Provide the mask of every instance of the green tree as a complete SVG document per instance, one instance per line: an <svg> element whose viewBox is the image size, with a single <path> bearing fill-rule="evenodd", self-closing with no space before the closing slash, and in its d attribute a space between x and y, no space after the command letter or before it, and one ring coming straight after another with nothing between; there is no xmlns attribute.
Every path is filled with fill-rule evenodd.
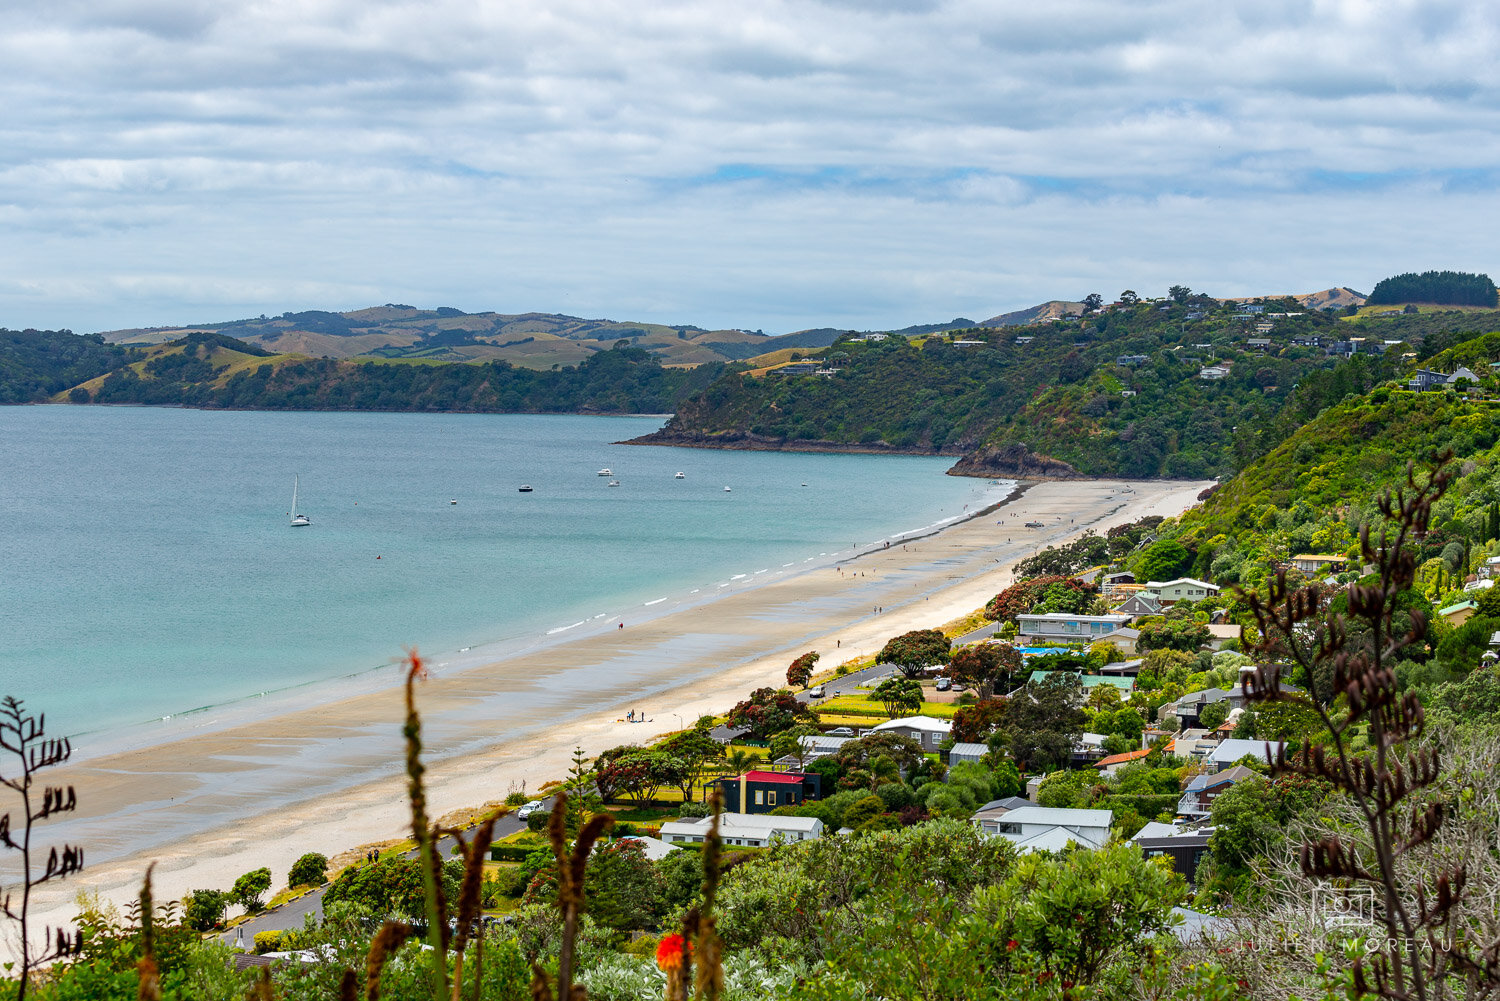
<svg viewBox="0 0 1500 1001"><path fill-rule="evenodd" d="M1001 938L1014 941L1062 983L1093 984L1109 964L1131 953L1146 954L1151 938L1171 928L1172 909L1186 898L1185 881L1160 860L1147 860L1135 845L1122 843L1061 857L1034 854L1021 857L1012 876L994 890L982 893L974 910L994 920L1002 931Z"/></svg>
<svg viewBox="0 0 1500 1001"><path fill-rule="evenodd" d="M946 661L951 647L951 640L938 629L923 629L908 632L889 640L876 657L877 663L886 663L894 665L908 678L915 678L931 667Z"/></svg>
<svg viewBox="0 0 1500 1001"><path fill-rule="evenodd" d="M920 710L923 702L923 692L921 684L909 678L890 677L881 682L873 691L870 698L881 702L888 716L893 718L914 713Z"/></svg>
<svg viewBox="0 0 1500 1001"><path fill-rule="evenodd" d="M320 885L325 882L328 863L327 857L320 853L313 852L302 855L292 866L288 875L288 887Z"/></svg>
<svg viewBox="0 0 1500 1001"><path fill-rule="evenodd" d="M230 902L229 894L222 891L210 889L192 890L182 901L185 922L191 927L201 932L210 931L223 921L227 906Z"/></svg>
<svg viewBox="0 0 1500 1001"><path fill-rule="evenodd" d="M1029 770L1044 770L1065 766L1070 760L1087 718L1080 706L1082 699L1081 684L1077 675L1057 671L1041 681L1030 682L1023 691L1007 701L1008 746L1012 757Z"/></svg>
<svg viewBox="0 0 1500 1001"><path fill-rule="evenodd" d="M598 849L591 856L585 876L585 893L588 912L596 922L619 931L634 931L654 926L661 916L664 906L664 883L659 872L646 857L642 841L624 837Z"/></svg>
<svg viewBox="0 0 1500 1001"><path fill-rule="evenodd" d="M803 764L810 750L802 738L819 735L821 731L809 725L802 724L772 736L769 747L771 759L776 761L789 756L796 759L799 769Z"/></svg>
<svg viewBox="0 0 1500 1001"><path fill-rule="evenodd" d="M1186 548L1174 539L1159 539L1146 548L1137 562L1135 571L1138 580L1147 581L1166 581L1175 579L1192 557Z"/></svg>
<svg viewBox="0 0 1500 1001"><path fill-rule="evenodd" d="M736 704L725 719L730 727L746 731L754 739L765 740L775 733L783 731L802 721L815 724L817 720L817 713L799 700L789 691L763 687L752 692L749 698Z"/></svg>
<svg viewBox="0 0 1500 1001"><path fill-rule="evenodd" d="M990 697L999 684L1008 684L1021 667L1022 659L1019 651L1009 643L993 642L984 642L964 646L953 652L949 662L949 671L953 678L976 688L981 699Z"/></svg>
<svg viewBox="0 0 1500 1001"><path fill-rule="evenodd" d="M243 906L247 912L255 913L263 909L262 897L272 886L272 877L269 869L262 867L242 875L235 882L230 892L231 900Z"/></svg>
<svg viewBox="0 0 1500 1001"><path fill-rule="evenodd" d="M1213 730L1225 722L1229 714L1229 707L1227 701L1221 701L1204 706L1199 715L1199 726L1205 729Z"/></svg>
<svg viewBox="0 0 1500 1001"><path fill-rule="evenodd" d="M683 762L681 787L685 803L693 800L692 790L701 784L709 773L717 770L725 755L725 746L711 737L701 728L696 727L674 735L661 743L658 748Z"/></svg>

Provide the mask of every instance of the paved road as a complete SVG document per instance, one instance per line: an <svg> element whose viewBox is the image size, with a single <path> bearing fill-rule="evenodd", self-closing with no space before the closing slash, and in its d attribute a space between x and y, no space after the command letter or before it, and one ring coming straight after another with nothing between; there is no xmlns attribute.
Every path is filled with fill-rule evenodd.
<svg viewBox="0 0 1500 1001"><path fill-rule="evenodd" d="M323 886L273 911L267 912L224 933L219 938L226 943L242 947L248 951L253 951L253 937L258 932L274 930L301 929L304 925L306 914L313 914L320 922L322 918L322 902L328 886ZM527 825L513 814L508 814L495 823L494 839L498 840L523 829ZM450 837L439 842L439 855L446 861L455 845L454 839ZM415 857L414 849L406 853L407 857Z"/></svg>

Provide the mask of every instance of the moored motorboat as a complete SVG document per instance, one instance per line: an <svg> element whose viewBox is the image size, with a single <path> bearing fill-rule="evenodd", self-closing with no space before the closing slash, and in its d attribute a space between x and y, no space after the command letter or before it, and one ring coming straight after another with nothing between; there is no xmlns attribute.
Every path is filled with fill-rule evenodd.
<svg viewBox="0 0 1500 1001"><path fill-rule="evenodd" d="M675 479L685 479L685 473L682 471L677 471L674 476Z"/></svg>
<svg viewBox="0 0 1500 1001"><path fill-rule="evenodd" d="M606 486L612 487L616 487L620 486L619 480L611 480Z"/></svg>
<svg viewBox="0 0 1500 1001"><path fill-rule="evenodd" d="M528 484L523 484L518 488L518 492L533 492L533 487Z"/></svg>
<svg viewBox="0 0 1500 1001"><path fill-rule="evenodd" d="M612 469L606 467L599 470L596 475L602 477L612 476Z"/></svg>

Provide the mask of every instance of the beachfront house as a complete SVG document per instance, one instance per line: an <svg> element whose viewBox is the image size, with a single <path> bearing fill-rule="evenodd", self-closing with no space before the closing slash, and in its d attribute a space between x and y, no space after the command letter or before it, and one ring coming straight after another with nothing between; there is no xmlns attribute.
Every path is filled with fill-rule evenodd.
<svg viewBox="0 0 1500 1001"><path fill-rule="evenodd" d="M925 751L937 751L941 743L949 737L952 726L951 722L926 716L914 716L889 720L872 728L868 732L894 732L917 741Z"/></svg>
<svg viewBox="0 0 1500 1001"><path fill-rule="evenodd" d="M1018 641L1022 646L1049 642L1092 643L1128 625L1132 617L1126 614L1084 615L1061 612L1022 614L1017 616L1018 630Z"/></svg>
<svg viewBox="0 0 1500 1001"><path fill-rule="evenodd" d="M1165 582L1151 581L1145 585L1145 593L1156 599L1161 606L1167 607L1181 601L1195 602L1218 593L1219 589L1216 585L1191 578L1179 578Z"/></svg>
<svg viewBox="0 0 1500 1001"><path fill-rule="evenodd" d="M1112 810L1069 809L1027 806L1011 810L996 819L990 832L1013 842L1020 854L1036 851L1062 851L1071 844L1090 849L1102 848L1109 840Z"/></svg>
<svg viewBox="0 0 1500 1001"><path fill-rule="evenodd" d="M786 772L748 771L738 776L720 778L717 783L723 800L723 808L727 811L754 814L768 813L780 806L797 806L806 801L821 799L821 775L815 772Z"/></svg>
<svg viewBox="0 0 1500 1001"><path fill-rule="evenodd" d="M720 815L720 836L724 844L747 847L766 847L775 842L791 842L814 839L822 835L824 828L822 821L813 817L794 817L726 812ZM705 842L712 822L712 817L673 820L663 824L660 833L661 840L669 844L701 844Z"/></svg>

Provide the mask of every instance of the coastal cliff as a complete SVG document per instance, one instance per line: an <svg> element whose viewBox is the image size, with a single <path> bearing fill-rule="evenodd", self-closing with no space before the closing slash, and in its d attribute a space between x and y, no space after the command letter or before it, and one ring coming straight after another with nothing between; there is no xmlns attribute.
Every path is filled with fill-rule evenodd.
<svg viewBox="0 0 1500 1001"><path fill-rule="evenodd" d="M1083 479L1088 477L1067 463L1047 456L1034 453L1024 444L1012 443L1003 445L982 447L961 457L947 473L954 476L995 477L1037 480L1060 480Z"/></svg>

